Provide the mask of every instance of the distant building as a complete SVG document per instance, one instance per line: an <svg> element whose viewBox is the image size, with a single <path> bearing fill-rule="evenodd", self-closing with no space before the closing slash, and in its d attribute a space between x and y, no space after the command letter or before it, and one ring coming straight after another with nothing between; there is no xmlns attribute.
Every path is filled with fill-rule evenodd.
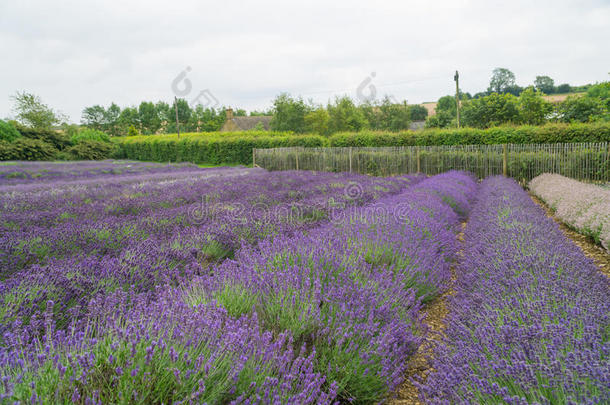
<svg viewBox="0 0 610 405"><path fill-rule="evenodd" d="M254 130L258 127L262 127L262 129L267 131L270 130L270 122L272 118L271 116L244 116L234 117L232 109L226 109L226 120L221 129L221 132L228 132L243 131Z"/></svg>

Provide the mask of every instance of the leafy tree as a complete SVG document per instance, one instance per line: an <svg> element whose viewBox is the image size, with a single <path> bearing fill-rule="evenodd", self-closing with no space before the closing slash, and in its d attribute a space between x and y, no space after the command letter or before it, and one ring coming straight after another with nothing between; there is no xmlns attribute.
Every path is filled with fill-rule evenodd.
<svg viewBox="0 0 610 405"><path fill-rule="evenodd" d="M456 126L457 114L456 101L454 96L448 95L440 98L437 102L435 110L436 114L428 118L426 123L426 127L431 128L445 128L453 126Z"/></svg>
<svg viewBox="0 0 610 405"><path fill-rule="evenodd" d="M81 123L86 126L93 129L98 130L104 129L105 122L106 118L106 111L104 107L99 105L93 105L95 106L88 107L83 110L81 118Z"/></svg>
<svg viewBox="0 0 610 405"><path fill-rule="evenodd" d="M301 98L292 98L288 93L282 93L276 97L273 103L273 118L271 119L270 126L272 130L279 131L293 131L297 133L302 133L306 131L305 115L310 111L310 109Z"/></svg>
<svg viewBox="0 0 610 405"><path fill-rule="evenodd" d="M50 129L55 125L59 124L67 119L64 115L59 112L55 111L45 104L42 101L37 95L25 92L18 92L12 97L14 104L13 108L16 114L17 120L24 125L32 128L41 129Z"/></svg>
<svg viewBox="0 0 610 405"><path fill-rule="evenodd" d="M318 108L306 114L305 119L306 128L306 132L312 133L316 133L322 135L329 135L329 128L330 116L328 112L323 108Z"/></svg>
<svg viewBox="0 0 610 405"><path fill-rule="evenodd" d="M389 98L385 97L379 108L381 114L382 130L397 131L408 129L411 120L409 107L407 106L406 101L402 104L393 104Z"/></svg>
<svg viewBox="0 0 610 405"><path fill-rule="evenodd" d="M349 131L359 131L367 127L368 123L364 114L361 109L360 110L348 96L334 98L336 99L333 104L329 104L327 108L329 115L329 128L330 132Z"/></svg>
<svg viewBox="0 0 610 405"><path fill-rule="evenodd" d="M173 104L165 110L165 114L167 122L166 132L171 133L177 132L176 121L176 105L178 112L178 122L179 122L181 131L187 131L190 129L188 125L191 118L192 111L186 100L182 99L176 99Z"/></svg>
<svg viewBox="0 0 610 405"><path fill-rule="evenodd" d="M461 121L464 126L469 126L481 128L487 128L491 126L519 122L519 105L518 98L511 94L504 94L492 93L491 95L472 100L464 103L461 112Z"/></svg>
<svg viewBox="0 0 610 405"><path fill-rule="evenodd" d="M105 110L104 119L103 130L113 136L117 136L120 135L120 124L119 120L121 113L120 107L117 104L113 103Z"/></svg>
<svg viewBox="0 0 610 405"><path fill-rule="evenodd" d="M552 94L554 93L556 89L554 85L554 80L548 76L536 76L534 83L535 88L543 93L548 94Z"/></svg>
<svg viewBox="0 0 610 405"><path fill-rule="evenodd" d="M424 120L427 118L428 114L428 110L424 107L421 105L412 105L409 107L410 115L410 119L413 121L419 121Z"/></svg>
<svg viewBox="0 0 610 405"><path fill-rule="evenodd" d="M456 120L456 116L453 115L447 111L439 111L435 115L428 117L425 124L426 128L447 128L455 125Z"/></svg>
<svg viewBox="0 0 610 405"><path fill-rule="evenodd" d="M595 97L581 96L572 95L574 96L569 96L559 105L559 116L561 121L566 122L587 122L601 119L608 111L601 99Z"/></svg>
<svg viewBox="0 0 610 405"><path fill-rule="evenodd" d="M245 109L241 109L237 108L235 109L234 110L234 116L239 117L243 117L247 116L247 111Z"/></svg>
<svg viewBox="0 0 610 405"><path fill-rule="evenodd" d="M118 119L119 129L121 135L126 135L128 132L131 126L137 127L136 128L140 126L139 119L138 109L134 107L125 107L121 112Z"/></svg>
<svg viewBox="0 0 610 405"><path fill-rule="evenodd" d="M17 129L12 125L11 124L4 121L0 120L0 140L2 141L6 141L10 142L20 137L21 137L21 135Z"/></svg>
<svg viewBox="0 0 610 405"><path fill-rule="evenodd" d="M211 132L220 130L226 119L226 115L221 108L218 111L213 108L205 108L200 104L193 109L190 119L189 128L197 132Z"/></svg>
<svg viewBox="0 0 610 405"><path fill-rule="evenodd" d="M161 125L162 119L158 112L154 103L150 102L141 102L138 108L138 119L142 133L147 134L154 134L160 129Z"/></svg>
<svg viewBox="0 0 610 405"><path fill-rule="evenodd" d="M514 73L509 70L505 68L495 68L493 71L491 80L488 89L488 93L496 92L497 93L505 93L509 91L507 90L513 89L517 86Z"/></svg>
<svg viewBox="0 0 610 405"><path fill-rule="evenodd" d="M542 96L543 94L541 90L536 90L532 87L527 87L521 94L519 98L519 112L522 123L533 125L542 125L547 121L547 117L553 109L552 104L546 101Z"/></svg>
<svg viewBox="0 0 610 405"><path fill-rule="evenodd" d="M569 84L565 83L564 84L560 84L556 89L557 93L570 93L572 90L571 86Z"/></svg>
<svg viewBox="0 0 610 405"><path fill-rule="evenodd" d="M591 87L587 90L587 97L591 97L600 99L607 109L610 110L610 82L601 82L603 83L596 84Z"/></svg>

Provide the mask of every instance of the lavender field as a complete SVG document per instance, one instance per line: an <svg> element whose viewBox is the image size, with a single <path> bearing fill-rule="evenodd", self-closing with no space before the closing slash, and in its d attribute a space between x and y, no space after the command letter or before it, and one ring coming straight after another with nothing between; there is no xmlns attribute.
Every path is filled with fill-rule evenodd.
<svg viewBox="0 0 610 405"><path fill-rule="evenodd" d="M452 287L447 337L434 353L434 373L425 381L416 381L423 403L602 403L610 401L610 284L514 181L497 177L479 183L471 174L453 171L431 177L413 175L379 178L355 174L296 171L274 172L240 167L202 169L197 166L105 161L93 163L17 163L0 166L0 403L190 403L289 404L376 403L390 400L406 380L411 359L429 335L424 309ZM468 222L463 244L458 238L462 222ZM452 267L458 278L452 282Z"/></svg>

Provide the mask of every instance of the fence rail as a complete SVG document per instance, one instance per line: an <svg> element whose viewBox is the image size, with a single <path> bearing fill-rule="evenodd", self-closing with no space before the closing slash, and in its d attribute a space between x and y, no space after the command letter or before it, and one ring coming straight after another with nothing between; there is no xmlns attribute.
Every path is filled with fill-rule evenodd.
<svg viewBox="0 0 610 405"><path fill-rule="evenodd" d="M253 150L253 164L271 170L307 170L341 172L352 172L383 176L406 173L420 172L431 175L436 174L452 169L470 171L481 178L492 175L503 174L524 182L546 172L558 173L575 179L593 182L610 182L610 151L608 142L600 143L527 144L428 146L382 147L327 147L313 148L295 147Z"/></svg>

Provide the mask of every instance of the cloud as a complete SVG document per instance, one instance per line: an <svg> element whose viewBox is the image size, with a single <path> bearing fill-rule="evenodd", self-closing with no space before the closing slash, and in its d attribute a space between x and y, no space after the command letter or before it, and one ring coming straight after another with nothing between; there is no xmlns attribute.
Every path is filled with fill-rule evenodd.
<svg viewBox="0 0 610 405"><path fill-rule="evenodd" d="M189 65L194 97L199 90L209 89L222 104L254 109L266 108L280 91L286 91L323 104L339 93L354 96L357 86L373 72L379 95L387 94L414 102L434 100L453 91L453 72L459 68L462 88L473 93L486 88L493 68L500 66L512 69L521 85L531 83L536 75L547 74L560 83L580 84L608 79L610 55L606 39L610 37L610 5L604 1L520 1L508 2L456 0L431 2L413 1L313 1L298 3L282 1L235 2L183 1L135 1L131 0L90 2L70 1L51 2L33 0L0 4L0 51L4 58L0 66L0 117L10 115L10 95L24 89L41 96L46 103L66 113L77 123L84 107L96 104L136 105L143 100L171 100L171 80Z"/></svg>

